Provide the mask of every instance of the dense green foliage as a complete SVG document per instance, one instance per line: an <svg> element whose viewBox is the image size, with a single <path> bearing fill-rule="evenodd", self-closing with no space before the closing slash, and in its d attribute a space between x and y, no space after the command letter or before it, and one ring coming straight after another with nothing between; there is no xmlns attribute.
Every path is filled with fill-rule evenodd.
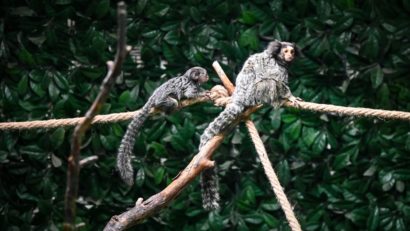
<svg viewBox="0 0 410 231"><path fill-rule="evenodd" d="M194 65L206 66L212 78L206 89L219 82L211 67L212 60L221 60L225 71L233 78L248 55L262 50L270 38L297 42L304 54L292 66L291 88L294 94L308 101L341 105L410 111L410 1L299 0L249 1L197 0L140 0L129 3L128 42L141 50L141 57L128 58L120 77L103 109L103 114L138 109L160 83ZM304 230L405 230L410 224L410 127L408 122L389 121L343 117L283 109L276 111L266 107L253 116L284 187ZM105 62L113 58L115 51L116 5L111 1L47 0L14 1L6 0L1 2L0 37L0 121L19 121L82 116L98 92L100 83L106 71ZM136 187L129 188L121 181L115 169L116 150L127 123L94 126L87 134L81 156L99 155L97 163L82 169L78 205L78 222L85 224L81 230L101 230L112 216L130 208L138 197L147 197L157 192L169 183L197 151L198 136L221 109L202 103L166 117L155 118L146 122L135 147ZM191 185L166 209L134 230L148 230L288 230L285 218L270 188L243 124L232 133L216 153L221 183L222 211L209 213L202 210L198 182ZM72 129L59 128L47 130L0 132L0 230L55 230L62 225L67 156Z"/></svg>

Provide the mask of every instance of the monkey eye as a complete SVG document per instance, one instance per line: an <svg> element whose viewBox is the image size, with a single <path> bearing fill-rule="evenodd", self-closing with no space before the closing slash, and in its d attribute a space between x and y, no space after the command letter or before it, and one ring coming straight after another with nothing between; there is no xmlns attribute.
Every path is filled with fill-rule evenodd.
<svg viewBox="0 0 410 231"><path fill-rule="evenodd" d="M295 49L286 49L285 48L284 53L288 54L289 53L293 55L295 51L293 50Z"/></svg>

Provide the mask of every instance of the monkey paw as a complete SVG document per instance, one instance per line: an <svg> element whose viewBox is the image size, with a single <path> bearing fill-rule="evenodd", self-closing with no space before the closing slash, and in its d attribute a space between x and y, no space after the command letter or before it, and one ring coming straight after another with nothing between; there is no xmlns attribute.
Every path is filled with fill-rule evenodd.
<svg viewBox="0 0 410 231"><path fill-rule="evenodd" d="M207 90L207 91L204 92L204 97L205 97L210 100L212 100L212 92Z"/></svg>
<svg viewBox="0 0 410 231"><path fill-rule="evenodd" d="M299 102L303 101L304 100L298 97L291 96L288 100L291 104L292 105L297 108L301 107L300 106Z"/></svg>
<svg viewBox="0 0 410 231"><path fill-rule="evenodd" d="M218 98L224 97L228 97L229 95L228 90L227 92L226 88L221 85L218 85L214 86L211 90L211 98L214 100Z"/></svg>

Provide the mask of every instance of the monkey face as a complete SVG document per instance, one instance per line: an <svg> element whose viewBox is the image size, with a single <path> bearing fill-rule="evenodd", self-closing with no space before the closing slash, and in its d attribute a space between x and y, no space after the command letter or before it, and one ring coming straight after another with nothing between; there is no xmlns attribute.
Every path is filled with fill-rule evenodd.
<svg viewBox="0 0 410 231"><path fill-rule="evenodd" d="M270 42L267 48L267 52L271 54L276 59L281 63L285 64L288 63L292 62L296 56L297 56L298 52L296 45L294 43L286 42L282 42L277 40L273 40L275 41Z"/></svg>
<svg viewBox="0 0 410 231"><path fill-rule="evenodd" d="M207 72L204 68L200 67L194 67L190 69L187 72L191 79L199 83L200 84L207 82L209 79Z"/></svg>
<svg viewBox="0 0 410 231"><path fill-rule="evenodd" d="M286 46L283 46L280 52L280 55L282 59L286 62L292 62L295 57L295 51L294 47L289 45L284 45Z"/></svg>

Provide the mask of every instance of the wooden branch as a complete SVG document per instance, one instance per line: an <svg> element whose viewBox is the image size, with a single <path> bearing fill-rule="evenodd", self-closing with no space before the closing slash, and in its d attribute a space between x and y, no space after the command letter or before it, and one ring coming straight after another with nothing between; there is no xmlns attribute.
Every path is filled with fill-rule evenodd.
<svg viewBox="0 0 410 231"><path fill-rule="evenodd" d="M75 220L76 212L76 202L78 190L80 166L79 161L79 153L82 139L86 131L90 126L93 119L99 112L108 95L110 89L114 82L116 77L120 74L123 62L128 52L131 48L126 46L126 7L124 2L119 2L117 8L118 31L117 32L117 51L114 62L110 61L107 62L108 70L107 74L100 88L100 92L83 119L75 128L73 134L71 144L71 152L68 159L67 178L67 183L65 195L65 215L64 230L76 230Z"/></svg>
<svg viewBox="0 0 410 231"><path fill-rule="evenodd" d="M104 231L113 231L124 230L137 224L156 213L169 204L173 199L177 197L184 188L190 183L204 170L213 166L215 161L210 161L212 154L220 144L225 136L219 135L212 138L191 161L187 167L163 190L144 201L140 197L133 208L119 215L116 215L112 217L104 229ZM203 154L205 158L202 158L197 161Z"/></svg>

